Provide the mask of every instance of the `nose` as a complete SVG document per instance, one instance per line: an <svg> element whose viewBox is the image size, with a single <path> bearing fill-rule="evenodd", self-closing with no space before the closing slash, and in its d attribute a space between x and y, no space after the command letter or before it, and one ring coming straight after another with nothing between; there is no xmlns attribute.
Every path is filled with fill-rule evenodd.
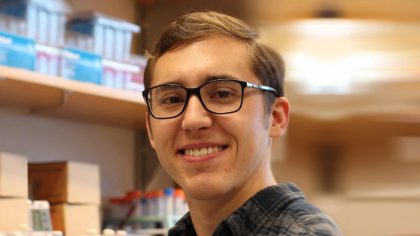
<svg viewBox="0 0 420 236"><path fill-rule="evenodd" d="M209 112L205 109L197 96L191 96L186 106L187 106L184 111L184 113L182 116L182 129L183 129L189 132L205 130L211 127L213 123L212 117L210 116Z"/></svg>

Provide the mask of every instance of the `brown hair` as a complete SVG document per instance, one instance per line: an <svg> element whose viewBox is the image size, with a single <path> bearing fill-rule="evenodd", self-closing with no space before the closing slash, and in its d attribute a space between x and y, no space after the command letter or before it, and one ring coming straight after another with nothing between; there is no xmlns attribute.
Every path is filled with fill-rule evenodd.
<svg viewBox="0 0 420 236"><path fill-rule="evenodd" d="M253 71L263 85L272 87L278 91L277 96L283 96L284 63L279 54L269 47L259 42L259 35L251 26L236 18L220 13L212 11L207 11L203 12L196 12L184 15L167 26L160 38L148 53L148 61L145 69L144 80L145 89L150 88L152 77L153 79L153 71L156 61L165 53L183 45L185 45L218 35L225 36L244 43L249 48L250 62ZM274 95L266 92L267 96L266 102L267 108L270 108L274 100Z"/></svg>

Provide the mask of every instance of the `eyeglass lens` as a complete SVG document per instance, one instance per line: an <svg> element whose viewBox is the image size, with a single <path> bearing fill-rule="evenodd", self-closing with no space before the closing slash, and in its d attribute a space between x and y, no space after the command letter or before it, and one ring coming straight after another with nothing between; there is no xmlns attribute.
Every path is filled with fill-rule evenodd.
<svg viewBox="0 0 420 236"><path fill-rule="evenodd" d="M206 109L211 112L220 114L224 113L228 113L236 111L240 108L242 100L242 94L243 92L241 84L237 81L222 80L207 83L200 87L200 99ZM187 101L188 93L186 88L176 85L164 85L153 88L149 92L149 103L152 113L157 117L163 118L177 116L183 111Z"/></svg>

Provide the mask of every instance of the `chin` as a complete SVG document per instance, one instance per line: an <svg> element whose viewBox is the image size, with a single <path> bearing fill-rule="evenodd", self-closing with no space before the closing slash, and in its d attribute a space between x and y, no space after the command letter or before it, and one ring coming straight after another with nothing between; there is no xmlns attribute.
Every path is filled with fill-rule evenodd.
<svg viewBox="0 0 420 236"><path fill-rule="evenodd" d="M198 200L209 200L217 198L224 196L229 192L229 188L227 182L226 184L227 179L222 182L216 181L209 181L208 179L205 181L198 181L190 182L184 186L183 187L184 191L191 197Z"/></svg>

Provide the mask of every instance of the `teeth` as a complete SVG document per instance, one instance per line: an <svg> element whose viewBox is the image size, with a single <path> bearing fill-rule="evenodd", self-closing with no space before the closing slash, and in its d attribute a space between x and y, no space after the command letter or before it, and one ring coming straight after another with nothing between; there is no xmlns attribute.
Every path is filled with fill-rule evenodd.
<svg viewBox="0 0 420 236"><path fill-rule="evenodd" d="M189 156L198 157L205 156L222 150L222 147L218 146L220 147L212 147L197 149L188 149L184 150L184 154Z"/></svg>

